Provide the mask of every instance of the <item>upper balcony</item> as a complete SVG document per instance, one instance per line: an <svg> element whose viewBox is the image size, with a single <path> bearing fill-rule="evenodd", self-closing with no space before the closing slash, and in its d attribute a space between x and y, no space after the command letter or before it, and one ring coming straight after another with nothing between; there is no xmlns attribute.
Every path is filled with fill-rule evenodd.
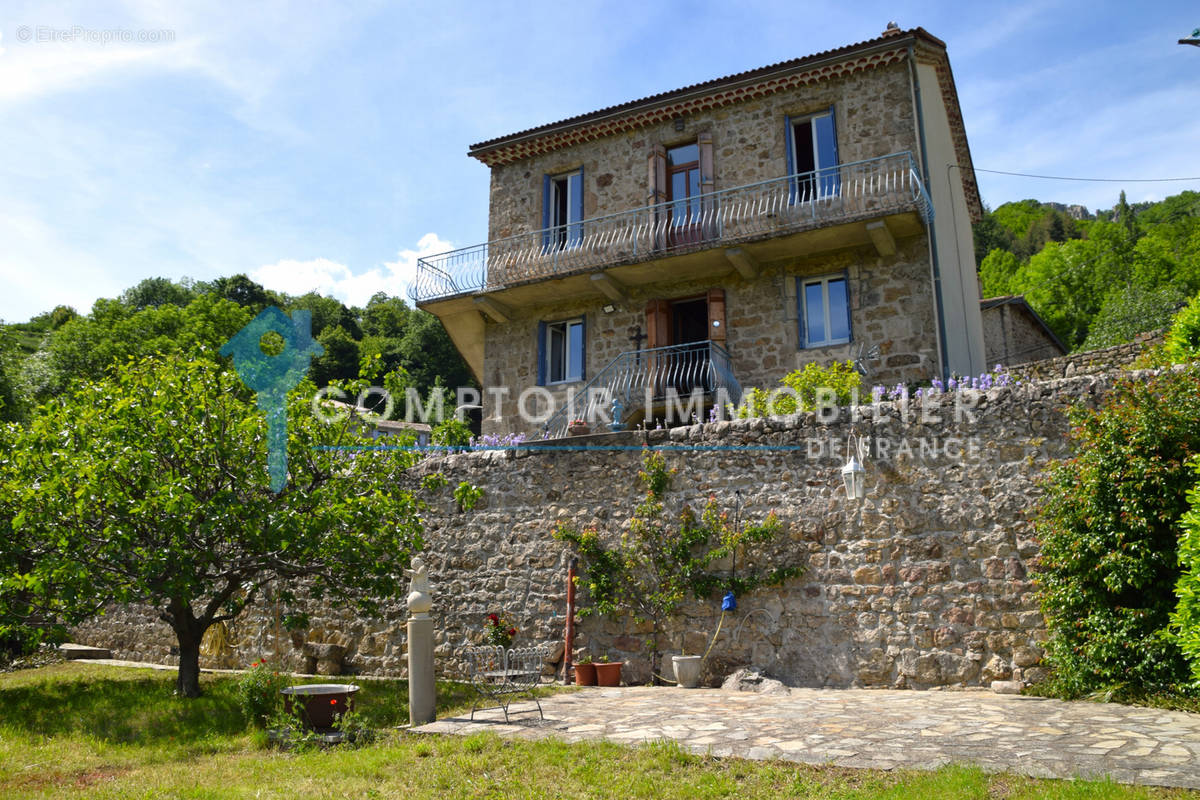
<svg viewBox="0 0 1200 800"><path fill-rule="evenodd" d="M647 285L664 279L685 280L735 268L747 275L761 262L872 243L883 252L894 248L894 238L918 233L932 218L932 205L911 153L903 152L620 212L554 228L539 230L419 259L416 280L410 285L409 296L420 305L471 305L470 296L483 306L483 295L509 306L586 294L614 296L622 286ZM671 260L670 268L647 270L644 262Z"/></svg>

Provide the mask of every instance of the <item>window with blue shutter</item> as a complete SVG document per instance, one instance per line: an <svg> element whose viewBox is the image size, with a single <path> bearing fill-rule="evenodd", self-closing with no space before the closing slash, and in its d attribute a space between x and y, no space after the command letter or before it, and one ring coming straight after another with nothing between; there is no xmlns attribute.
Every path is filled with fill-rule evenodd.
<svg viewBox="0 0 1200 800"><path fill-rule="evenodd" d="M785 117L787 144L786 156L788 173L792 177L789 200L793 204L831 197L840 194L840 175L834 110L832 105L828 111L807 117Z"/></svg>
<svg viewBox="0 0 1200 800"><path fill-rule="evenodd" d="M823 347L851 342L850 308L847 275L842 274L797 279L797 303L799 314L799 339L801 348Z"/></svg>
<svg viewBox="0 0 1200 800"><path fill-rule="evenodd" d="M545 175L543 183L543 248L548 251L575 248L582 242L584 209L583 184L583 170L581 168L572 172L556 176Z"/></svg>
<svg viewBox="0 0 1200 800"><path fill-rule="evenodd" d="M585 378L586 350L585 321L582 317L569 320L539 323L538 370L538 385L544 385L580 381Z"/></svg>

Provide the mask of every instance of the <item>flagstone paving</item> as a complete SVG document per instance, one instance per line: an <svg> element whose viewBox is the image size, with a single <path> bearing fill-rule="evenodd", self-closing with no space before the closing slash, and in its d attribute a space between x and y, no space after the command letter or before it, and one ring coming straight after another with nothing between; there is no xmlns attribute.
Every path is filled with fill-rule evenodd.
<svg viewBox="0 0 1200 800"><path fill-rule="evenodd" d="M791 690L790 695L764 695L705 689L688 690L669 687L627 687L611 689L586 688L541 699L546 721L540 721L533 703L510 706L511 724L506 725L500 710L477 711L473 723L468 716L444 719L416 729L420 733L467 734L485 730L520 738L556 737L573 741L598 737L630 744L671 738L693 752L756 759L782 759L806 763L882 769L933 769L948 763L972 763L990 771L1007 771L1036 777L1059 778L1108 776L1120 782L1200 788L1200 715L1137 707L1000 695L985 691Z"/></svg>

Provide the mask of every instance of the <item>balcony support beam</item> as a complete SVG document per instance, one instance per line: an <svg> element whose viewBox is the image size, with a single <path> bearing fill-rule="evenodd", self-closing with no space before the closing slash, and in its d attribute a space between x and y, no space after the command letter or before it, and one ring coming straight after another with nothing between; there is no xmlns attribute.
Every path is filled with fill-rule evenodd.
<svg viewBox="0 0 1200 800"><path fill-rule="evenodd" d="M724 252L727 259L739 274L746 280L752 280L759 274L761 267L758 261L750 254L741 248L728 248Z"/></svg>
<svg viewBox="0 0 1200 800"><path fill-rule="evenodd" d="M507 323L512 317L512 311L507 306L495 299L485 296L475 296L474 301L475 305L489 317L497 323Z"/></svg>
<svg viewBox="0 0 1200 800"><path fill-rule="evenodd" d="M628 304L630 297L626 287L606 272L601 272L589 276L594 286L598 289L607 297L614 302L622 304Z"/></svg>
<svg viewBox="0 0 1200 800"><path fill-rule="evenodd" d="M881 219L866 223L866 229L880 257L888 257L894 255L897 251L895 240L891 232L888 228L885 220Z"/></svg>

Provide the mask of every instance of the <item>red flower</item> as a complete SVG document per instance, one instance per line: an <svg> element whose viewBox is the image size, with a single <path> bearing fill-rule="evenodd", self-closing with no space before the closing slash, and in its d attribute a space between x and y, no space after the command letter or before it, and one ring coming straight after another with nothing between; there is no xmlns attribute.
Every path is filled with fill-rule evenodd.
<svg viewBox="0 0 1200 800"><path fill-rule="evenodd" d="M337 704L337 700L336 698L330 700L331 705L335 705Z"/></svg>
<svg viewBox="0 0 1200 800"><path fill-rule="evenodd" d="M512 629L509 629L508 634L510 636L515 636L517 632L518 631L514 628L510 628Z"/></svg>
<svg viewBox="0 0 1200 800"><path fill-rule="evenodd" d="M494 623L498 623L499 617L495 614L489 614L487 618L490 622Z"/></svg>

